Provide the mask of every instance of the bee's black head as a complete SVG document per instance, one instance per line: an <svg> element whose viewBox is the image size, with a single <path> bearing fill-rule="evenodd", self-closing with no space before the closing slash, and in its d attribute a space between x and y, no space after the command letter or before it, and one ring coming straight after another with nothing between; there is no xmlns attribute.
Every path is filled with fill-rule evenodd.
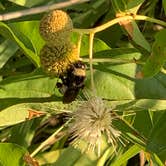
<svg viewBox="0 0 166 166"><path fill-rule="evenodd" d="M74 67L80 69L85 69L86 67L86 66L82 61L78 61L74 63Z"/></svg>

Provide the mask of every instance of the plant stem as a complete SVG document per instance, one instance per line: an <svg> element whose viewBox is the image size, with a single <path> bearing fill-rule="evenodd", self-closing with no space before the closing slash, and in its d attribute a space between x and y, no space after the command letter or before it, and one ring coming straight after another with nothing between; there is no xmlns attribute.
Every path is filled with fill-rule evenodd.
<svg viewBox="0 0 166 166"><path fill-rule="evenodd" d="M94 82L93 71L93 47L94 33L90 33L89 42L89 57L90 67L91 81L91 87L93 92L95 92Z"/></svg>
<svg viewBox="0 0 166 166"><path fill-rule="evenodd" d="M134 16L135 20L142 20L154 23L161 25L166 27L166 22L163 21L158 19L153 18L146 16L140 15L136 15Z"/></svg>
<svg viewBox="0 0 166 166"><path fill-rule="evenodd" d="M151 18L147 16L140 15L136 15L132 16L128 15L127 16L123 16L119 17L107 22L107 23L104 24L94 28L86 29L75 29L72 31L85 34L96 33L102 31L107 28L118 23L122 21L129 20L142 20L151 22L162 25L162 26L166 26L166 22L153 18Z"/></svg>
<svg viewBox="0 0 166 166"><path fill-rule="evenodd" d="M83 34L79 34L79 37L77 45L78 51L78 57L80 57L80 53L81 45Z"/></svg>
<svg viewBox="0 0 166 166"><path fill-rule="evenodd" d="M36 148L38 149L36 149L32 152L30 156L33 157L41 150L46 146L49 145L49 144L56 135L71 121L69 120L57 130L49 137L42 143L40 144L42 145L38 145L40 146Z"/></svg>
<svg viewBox="0 0 166 166"><path fill-rule="evenodd" d="M100 32L101 31L111 26L120 22L121 21L128 20L128 19L132 20L134 18L131 16L124 16L122 17L116 18L112 20L111 20L104 24L94 28L86 29L74 29L73 31L75 32L87 34Z"/></svg>
<svg viewBox="0 0 166 166"><path fill-rule="evenodd" d="M56 9L58 9L70 6L76 4L78 4L83 3L88 1L90 0L69 0L71 1L62 2L49 5L39 6L41 7L36 7L32 8L19 11L6 13L4 14L0 14L0 21L4 21L18 18L29 15L37 14L51 10Z"/></svg>
<svg viewBox="0 0 166 166"><path fill-rule="evenodd" d="M144 64L146 63L138 60L133 60L135 59L131 60L133 59L128 60L130 59L125 59L115 58L117 59L111 58L93 58L93 63L96 62L101 62L116 63L131 63L140 64ZM85 62L89 62L89 59L87 58L83 58L84 63Z"/></svg>

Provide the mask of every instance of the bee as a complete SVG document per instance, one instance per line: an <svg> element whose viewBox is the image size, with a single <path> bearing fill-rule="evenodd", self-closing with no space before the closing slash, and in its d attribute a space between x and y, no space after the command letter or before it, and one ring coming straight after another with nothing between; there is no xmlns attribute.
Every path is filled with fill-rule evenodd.
<svg viewBox="0 0 166 166"><path fill-rule="evenodd" d="M65 73L59 76L60 80L61 78L62 83L59 82L58 81L56 85L59 90L63 95L63 103L69 103L75 100L81 88L82 90L85 86L84 83L86 76L86 66L83 62L79 60L71 64Z"/></svg>

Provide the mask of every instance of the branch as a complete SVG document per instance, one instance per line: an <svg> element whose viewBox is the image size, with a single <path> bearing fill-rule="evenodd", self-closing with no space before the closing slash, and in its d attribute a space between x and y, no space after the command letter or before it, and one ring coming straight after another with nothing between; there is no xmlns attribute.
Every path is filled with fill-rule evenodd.
<svg viewBox="0 0 166 166"><path fill-rule="evenodd" d="M106 23L97 27L88 29L79 29L75 28L74 31L75 32L81 33L84 34L96 33L104 30L111 26L116 24L122 21L127 20L140 20L147 21L161 25L166 27L166 22L153 18L148 17L148 16L137 15L133 16L135 17L127 15L125 16L119 17L109 21Z"/></svg>
<svg viewBox="0 0 166 166"><path fill-rule="evenodd" d="M75 4L79 4L84 2L88 2L90 0L70 0L70 1L59 3L48 5L37 7L32 8L19 11L7 13L5 14L1 14L0 17L0 21L4 21L13 19L18 18L25 16L36 14L37 14L51 10L55 9L64 8Z"/></svg>
<svg viewBox="0 0 166 166"><path fill-rule="evenodd" d="M95 93L94 79L93 74L93 45L94 37L94 33L90 33L89 42L89 56L90 68L91 82L91 87L93 92Z"/></svg>
<svg viewBox="0 0 166 166"><path fill-rule="evenodd" d="M58 129L50 136L42 143L32 152L30 156L33 157L41 150L45 147L50 144L50 141L51 143L54 138L55 140L55 136L67 126L71 120L72 119L69 120Z"/></svg>

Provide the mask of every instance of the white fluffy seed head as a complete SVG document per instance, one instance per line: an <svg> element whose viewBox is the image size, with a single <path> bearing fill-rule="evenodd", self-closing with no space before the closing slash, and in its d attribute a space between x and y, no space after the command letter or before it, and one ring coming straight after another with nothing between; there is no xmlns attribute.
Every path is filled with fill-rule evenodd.
<svg viewBox="0 0 166 166"><path fill-rule="evenodd" d="M73 114L73 121L70 126L69 131L72 135L73 140L72 144L75 146L78 146L80 140L83 140L87 142L89 147L87 148L94 150L97 145L98 153L99 156L100 154L100 147L102 140L102 136L103 134L107 136L107 141L111 143L116 151L117 141L122 133L113 127L112 121L117 117L113 116L112 117L111 109L107 108L104 102L101 98L97 97L92 97L87 101L78 107L78 108Z"/></svg>

